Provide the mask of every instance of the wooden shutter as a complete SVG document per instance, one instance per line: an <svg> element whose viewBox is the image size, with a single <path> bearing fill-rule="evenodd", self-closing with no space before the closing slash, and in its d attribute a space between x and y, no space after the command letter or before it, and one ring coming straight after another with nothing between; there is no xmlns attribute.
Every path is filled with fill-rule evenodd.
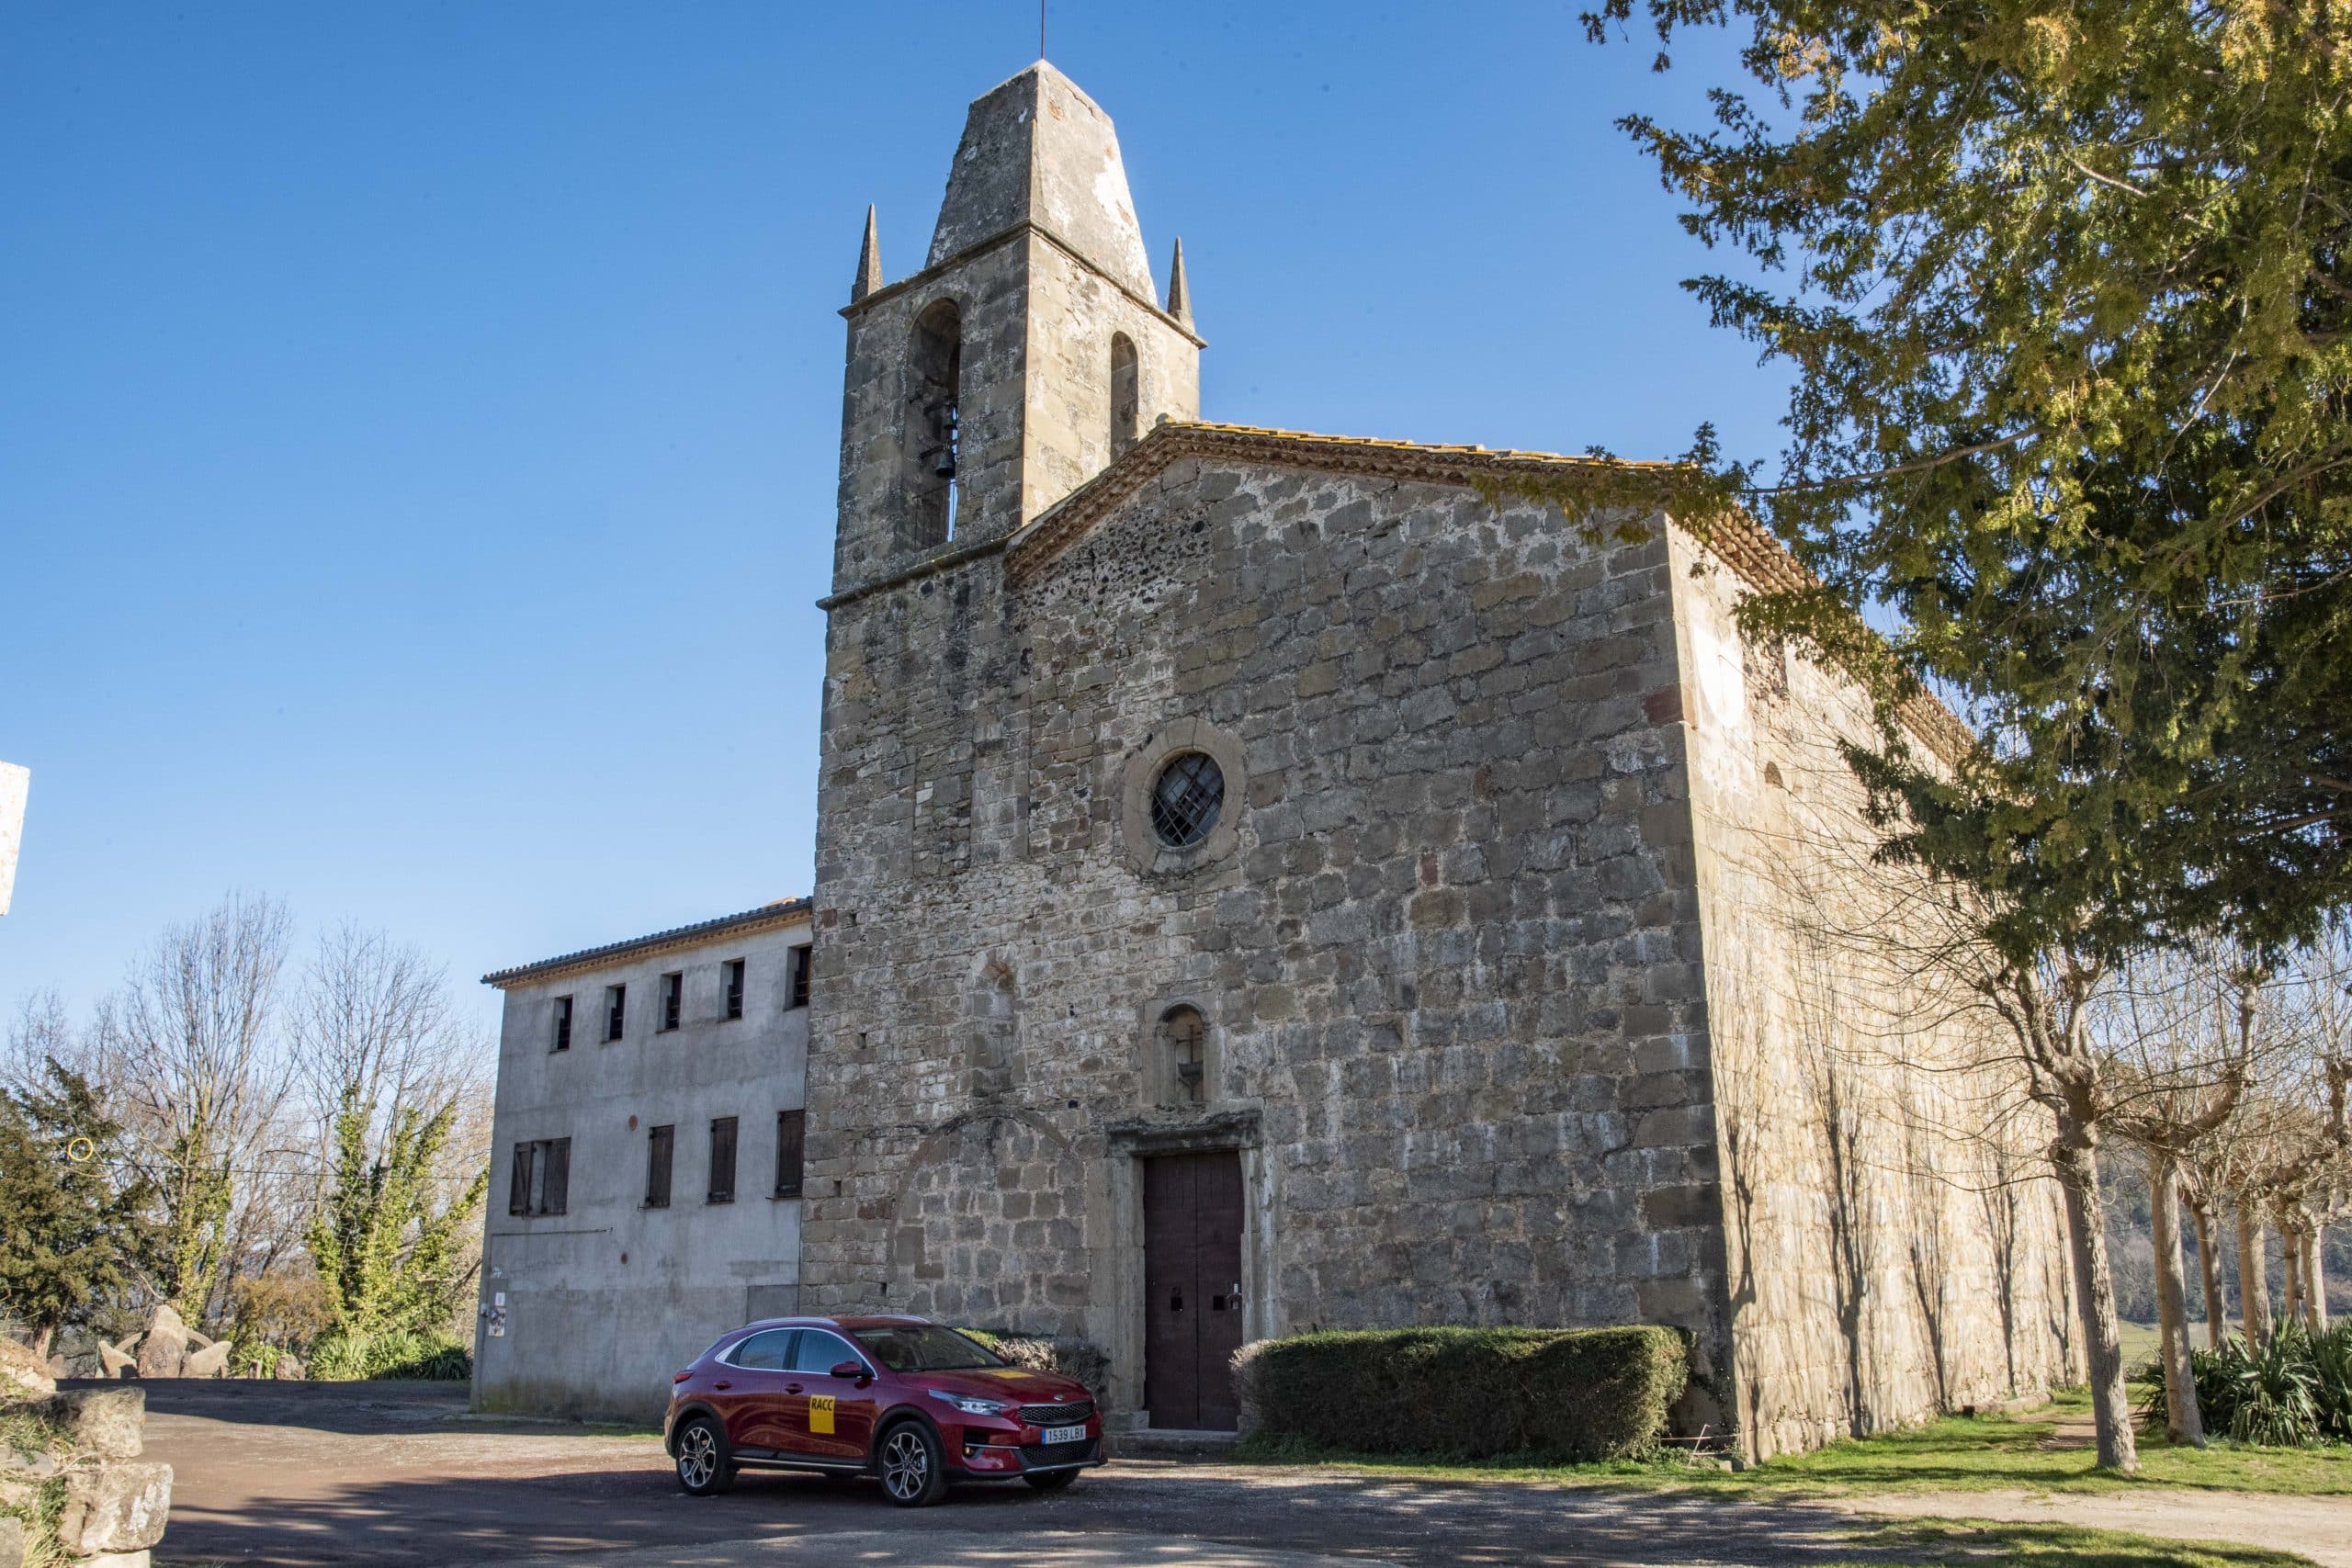
<svg viewBox="0 0 2352 1568"><path fill-rule="evenodd" d="M530 1211L530 1192L532 1171L532 1144L521 1143L514 1146L510 1177L510 1215L526 1215Z"/></svg>
<svg viewBox="0 0 2352 1568"><path fill-rule="evenodd" d="M544 1179L543 1213L563 1214L567 1210L569 1151L571 1141L568 1137L553 1140L547 1145L547 1168Z"/></svg>
<svg viewBox="0 0 2352 1568"><path fill-rule="evenodd" d="M715 1202L731 1201L735 1194L737 1118L728 1117L714 1120L711 1124L711 1153L708 1200Z"/></svg>
<svg viewBox="0 0 2352 1568"><path fill-rule="evenodd" d="M650 1134L646 1201L649 1206L666 1206L671 1202L675 1127L669 1125L652 1127Z"/></svg>
<svg viewBox="0 0 2352 1568"><path fill-rule="evenodd" d="M798 1197L802 1194L806 1110L786 1110L778 1113L775 1195L779 1197Z"/></svg>

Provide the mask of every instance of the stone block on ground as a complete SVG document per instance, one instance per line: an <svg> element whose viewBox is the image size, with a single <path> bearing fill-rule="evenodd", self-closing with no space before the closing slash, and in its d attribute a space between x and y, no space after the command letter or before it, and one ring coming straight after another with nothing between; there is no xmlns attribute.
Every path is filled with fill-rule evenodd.
<svg viewBox="0 0 2352 1568"><path fill-rule="evenodd" d="M88 1557L107 1553L141 1552L161 1539L167 1522L173 1478L172 1467L163 1463L119 1462L94 1469L76 1470L68 1473L66 1504L58 1520L58 1540L71 1557Z"/></svg>
<svg viewBox="0 0 2352 1568"><path fill-rule="evenodd" d="M0 1568L21 1568L26 1555L25 1529L21 1520L12 1517L0 1517Z"/></svg>
<svg viewBox="0 0 2352 1568"><path fill-rule="evenodd" d="M136 1375L136 1359L134 1354L127 1348L101 1341L98 1351L102 1367L102 1375L108 1378L120 1379Z"/></svg>
<svg viewBox="0 0 2352 1568"><path fill-rule="evenodd" d="M150 1325L139 1346L137 1366L140 1378L176 1377L182 1376L187 1350L187 1327L179 1314L167 1303L159 1303L154 1309Z"/></svg>
<svg viewBox="0 0 2352 1568"><path fill-rule="evenodd" d="M224 1372L234 1345L226 1341L217 1341L189 1354L185 1360L182 1375L191 1378L220 1378Z"/></svg>
<svg viewBox="0 0 2352 1568"><path fill-rule="evenodd" d="M142 1433L146 1392L135 1386L128 1388L72 1390L57 1393L47 1402L43 1413L65 1429L77 1450L91 1457L107 1460L137 1459L142 1451Z"/></svg>
<svg viewBox="0 0 2352 1568"><path fill-rule="evenodd" d="M280 1381L301 1381L305 1375L304 1365L300 1359L289 1353L283 1353L277 1359L272 1374L275 1379Z"/></svg>
<svg viewBox="0 0 2352 1568"><path fill-rule="evenodd" d="M15 1340L0 1337L0 1393L44 1396L54 1391L54 1383L45 1361L29 1348Z"/></svg>

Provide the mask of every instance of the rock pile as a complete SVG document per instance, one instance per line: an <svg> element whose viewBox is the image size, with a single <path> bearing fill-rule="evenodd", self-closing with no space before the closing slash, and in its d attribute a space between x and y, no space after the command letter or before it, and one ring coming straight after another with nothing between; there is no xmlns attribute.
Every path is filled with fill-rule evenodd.
<svg viewBox="0 0 2352 1568"><path fill-rule="evenodd" d="M105 1376L112 1378L220 1378L225 1375L233 1347L230 1341L216 1341L188 1327L175 1309L167 1303L156 1304L144 1334L118 1344L100 1343L99 1354Z"/></svg>
<svg viewBox="0 0 2352 1568"><path fill-rule="evenodd" d="M62 1560L64 1568L150 1568L150 1550L164 1533L174 1478L169 1465L141 1461L145 1392L138 1388L57 1391L41 1360L21 1344L0 1337L0 1568Z"/></svg>

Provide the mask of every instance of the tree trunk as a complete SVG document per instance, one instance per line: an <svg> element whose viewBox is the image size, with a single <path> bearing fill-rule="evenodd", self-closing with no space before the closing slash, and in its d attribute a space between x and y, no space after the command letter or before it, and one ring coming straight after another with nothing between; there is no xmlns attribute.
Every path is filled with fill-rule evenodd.
<svg viewBox="0 0 2352 1568"><path fill-rule="evenodd" d="M2327 1303L2322 1244L2324 1226L2315 1221L2307 1227L2301 1239L2303 1250L2302 1278L2307 1299L2306 1320L2313 1334L2326 1333L2330 1325L2330 1315Z"/></svg>
<svg viewBox="0 0 2352 1568"><path fill-rule="evenodd" d="M2135 1473L2140 1469L2123 1370L2119 1326L2096 1157L2097 1130L2061 1111L2052 1155L2065 1203L2079 1315L2084 1326L2099 1468Z"/></svg>
<svg viewBox="0 0 2352 1568"><path fill-rule="evenodd" d="M2213 1238L2219 1227L2210 1201L2201 1199L2191 1206L2191 1214L2197 1234L2209 1350L2218 1349L2227 1333L2225 1303L2222 1298L2218 1260L2213 1250Z"/></svg>
<svg viewBox="0 0 2352 1568"><path fill-rule="evenodd" d="M2167 1436L2175 1445L2205 1447L2205 1438L2190 1364L2190 1347L2177 1219L2180 1203L2179 1167L2168 1153L2151 1156L2151 1212L2161 1348L2165 1399Z"/></svg>
<svg viewBox="0 0 2352 1568"><path fill-rule="evenodd" d="M31 1347L33 1353L45 1364L49 1359L54 1329L52 1325L44 1325L36 1330Z"/></svg>
<svg viewBox="0 0 2352 1568"><path fill-rule="evenodd" d="M2249 1200L2240 1201L2237 1211L2237 1252L2238 1256L2240 1314L2245 1336L2251 1345L2267 1343L2271 1324L2264 1248L2264 1231L2259 1202Z"/></svg>
<svg viewBox="0 0 2352 1568"><path fill-rule="evenodd" d="M2300 1275L2300 1227L2296 1222L2297 1217L2282 1207L2278 1226L2282 1247L2282 1297L2277 1315L2280 1324L2294 1324L2303 1316L2302 1297Z"/></svg>

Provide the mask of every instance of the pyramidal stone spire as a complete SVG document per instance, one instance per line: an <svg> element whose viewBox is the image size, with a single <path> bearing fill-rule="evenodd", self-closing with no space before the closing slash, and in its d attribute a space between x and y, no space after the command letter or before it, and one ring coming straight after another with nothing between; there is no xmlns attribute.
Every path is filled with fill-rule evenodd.
<svg viewBox="0 0 2352 1568"><path fill-rule="evenodd" d="M880 289L884 283L878 252L878 234L875 207L870 203L850 300L854 303Z"/></svg>
<svg viewBox="0 0 2352 1568"><path fill-rule="evenodd" d="M1173 259L1166 305L1167 313L1187 331L1192 331L1194 325L1189 298L1189 290L1181 236L1174 243Z"/></svg>
<svg viewBox="0 0 2352 1568"><path fill-rule="evenodd" d="M1158 302L1113 122L1102 109L1057 69L1042 60L971 103L953 164L926 265L934 265L1023 223L1034 223L1130 292Z"/></svg>

